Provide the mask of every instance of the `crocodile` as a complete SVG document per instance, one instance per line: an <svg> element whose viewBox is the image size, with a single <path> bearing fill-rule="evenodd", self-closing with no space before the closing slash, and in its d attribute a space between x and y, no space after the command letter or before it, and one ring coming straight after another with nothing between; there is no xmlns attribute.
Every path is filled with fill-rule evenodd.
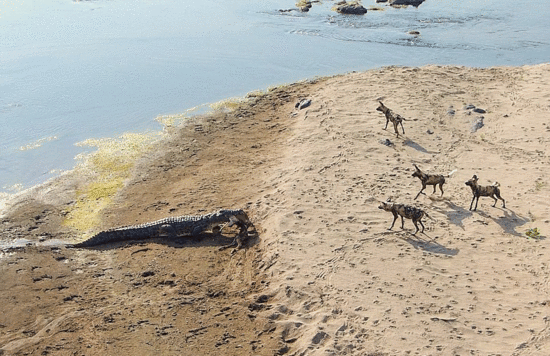
<svg viewBox="0 0 550 356"><path fill-rule="evenodd" d="M232 244L222 247L222 249L236 245L238 250L242 247L243 239L248 238L248 229L252 224L245 211L240 209L234 210L226 209L203 215L189 216L170 217L144 224L119 227L100 232L86 240L75 244L68 245L67 247L78 248L90 247L104 244L122 241L161 237L175 237L188 236L195 237L205 232L210 231L214 233L220 233L225 226L231 227L236 224L240 229L239 233Z"/></svg>

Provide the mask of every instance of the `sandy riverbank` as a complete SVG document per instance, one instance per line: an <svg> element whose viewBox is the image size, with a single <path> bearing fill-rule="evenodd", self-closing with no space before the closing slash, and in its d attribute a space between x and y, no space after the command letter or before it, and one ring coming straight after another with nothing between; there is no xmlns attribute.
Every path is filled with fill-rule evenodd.
<svg viewBox="0 0 550 356"><path fill-rule="evenodd" d="M362 355L547 355L550 348L548 257L549 206L550 76L550 65L481 69L447 66L412 68L393 67L321 79L275 89L229 112L193 120L138 162L123 187L101 213L97 229L146 222L169 216L204 213L221 208L246 208L260 236L239 252L217 251L221 242L207 237L203 239L114 245L85 250L31 246L0 255L0 303L0 349L6 354L134 354L275 355L343 354ZM74 240L75 232L63 224L68 207L74 206L79 185L67 181L51 184L14 205L2 221L2 238L53 239ZM393 216L378 209L379 201L391 197L397 202L412 203L428 211L434 220L425 219L426 233L412 236L413 222L405 220L405 230L387 231ZM485 185L498 180L507 208L491 207L491 198L481 198L477 212L468 211L472 193L463 183L475 173ZM413 202L421 184L411 176L414 162L424 171L442 173L458 170L446 183L443 198L429 188ZM386 105L409 120L404 123L406 134L398 139L376 108L380 97ZM311 99L312 105L299 111L293 106L302 98ZM543 237L530 240L524 231L537 227ZM487 112L478 114L464 107L469 103ZM482 115L484 126L473 133L473 125Z"/></svg>

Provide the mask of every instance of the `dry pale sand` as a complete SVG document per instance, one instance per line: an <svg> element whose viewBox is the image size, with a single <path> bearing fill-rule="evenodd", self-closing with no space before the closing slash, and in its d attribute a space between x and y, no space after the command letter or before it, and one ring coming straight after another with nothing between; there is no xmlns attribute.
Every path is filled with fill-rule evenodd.
<svg viewBox="0 0 550 356"><path fill-rule="evenodd" d="M197 241L159 241L121 244L86 250L32 246L5 252L0 259L0 354L132 354L277 355L550 355L550 296L548 251L550 171L547 149L550 138L550 64L482 69L449 66L393 67L343 75L275 89L228 113L220 113L188 123L155 152L139 162L133 176L102 215L101 228L154 220L164 216L200 213L226 207L247 209L259 234L243 250L218 252L219 238L208 236ZM59 195L60 187L49 187L47 192L20 200L3 219L3 238L71 238L75 233L62 226L64 206L74 204L69 194ZM411 219L389 231L393 215L378 208L379 202L388 198L425 209L434 220L425 219L426 232L415 236ZM464 182L475 174L485 186L498 180L507 208L487 197L481 198L476 212L468 210L473 195ZM414 163L427 172L445 174L457 170L445 185L443 198L430 187L414 202L421 182L412 176ZM397 138L376 108L378 99L404 117L405 135ZM527 238L525 231L537 227L541 232L539 239ZM301 111L293 106L304 97L313 102ZM473 122L482 115L485 126L472 133ZM464 107L470 104L487 112L480 115Z"/></svg>

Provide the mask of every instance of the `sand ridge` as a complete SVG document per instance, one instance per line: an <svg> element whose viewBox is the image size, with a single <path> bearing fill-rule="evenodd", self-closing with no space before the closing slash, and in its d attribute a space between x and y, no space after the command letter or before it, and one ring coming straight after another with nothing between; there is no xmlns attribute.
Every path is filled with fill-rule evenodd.
<svg viewBox="0 0 550 356"><path fill-rule="evenodd" d="M390 67L336 76L275 89L246 106L189 123L142 162L103 217L103 228L149 221L172 215L194 214L220 208L245 207L259 233L246 250L217 252L218 243L212 240L142 243L79 251L29 247L0 260L3 270L1 298L13 310L0 318L0 349L15 354L48 352L113 352L120 349L138 354L200 352L204 354L313 355L547 355L550 348L548 321L549 288L547 251L549 172L547 149L550 133L550 68L548 64L521 67L471 68L454 66ZM39 220L41 233L48 229L56 237L61 212L45 200L21 202L3 222L5 233L32 238ZM435 220L425 219L426 233L413 236L414 226L410 220L388 232L393 216L377 208L380 201L389 198L425 209ZM472 195L465 183L475 173L484 185L498 180L507 209L487 198L481 198L476 213L468 210ZM422 184L412 176L414 163L427 172L445 174L457 170L447 181L443 198L429 187L414 201ZM376 108L379 100L406 119L404 136L397 139L391 127L384 131L385 118ZM528 239L524 231L536 227L543 233L540 239ZM43 327L66 323L51 336L44 336ZM302 98L311 99L311 106L300 110L294 106ZM482 115L484 126L473 132L472 127ZM481 114L465 108L470 103L486 112Z"/></svg>

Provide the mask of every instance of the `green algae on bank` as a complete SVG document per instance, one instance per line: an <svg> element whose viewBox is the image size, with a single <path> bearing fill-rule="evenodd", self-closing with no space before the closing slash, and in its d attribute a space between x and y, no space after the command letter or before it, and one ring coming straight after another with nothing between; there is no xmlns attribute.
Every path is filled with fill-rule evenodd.
<svg viewBox="0 0 550 356"><path fill-rule="evenodd" d="M114 197L124 185L126 180L130 177L136 161L146 153L155 147L155 143L162 137L162 132L148 132L146 133L126 133L117 138L91 139L80 142L78 146L96 147L97 151L79 156L81 162L75 169L75 173L87 178L87 184L76 192L76 203L68 209L63 225L76 230L85 238L101 225L101 212L112 203Z"/></svg>

